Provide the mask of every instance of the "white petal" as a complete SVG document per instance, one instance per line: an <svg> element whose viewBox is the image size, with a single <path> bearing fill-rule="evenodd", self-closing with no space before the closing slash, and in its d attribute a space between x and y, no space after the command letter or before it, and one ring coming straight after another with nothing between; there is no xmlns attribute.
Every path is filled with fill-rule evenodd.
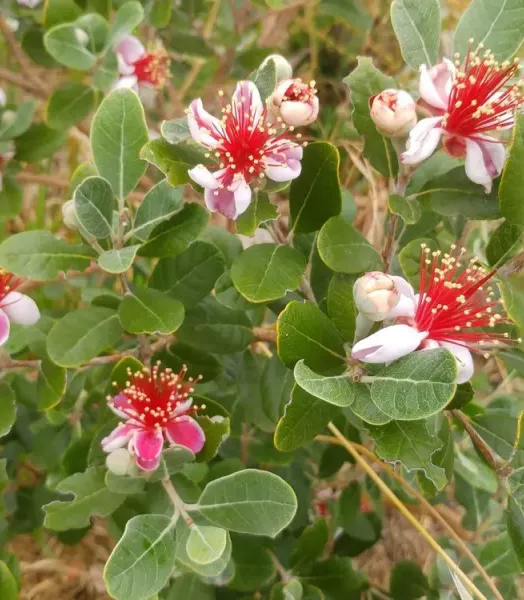
<svg viewBox="0 0 524 600"><path fill-rule="evenodd" d="M199 98L191 102L188 113L188 123L191 134L194 140L211 148L215 148L218 143L217 139L223 136L223 130L220 120L213 116L204 109L201 98Z"/></svg>
<svg viewBox="0 0 524 600"><path fill-rule="evenodd" d="M416 312L417 304L413 299L407 296L401 294L400 299L398 303L386 316L383 320L389 320L401 317L413 318Z"/></svg>
<svg viewBox="0 0 524 600"><path fill-rule="evenodd" d="M126 88L132 89L136 91L138 90L138 81L135 75L130 75L128 76L124 76L119 78L112 86L112 90Z"/></svg>
<svg viewBox="0 0 524 600"><path fill-rule="evenodd" d="M1 87L0 90L0 107L6 106L5 105L7 100L5 92Z"/></svg>
<svg viewBox="0 0 524 600"><path fill-rule="evenodd" d="M370 319L366 316L363 313L359 312L356 318L356 322L354 338L354 342L355 344L369 334L375 322Z"/></svg>
<svg viewBox="0 0 524 600"><path fill-rule="evenodd" d="M452 86L455 68L451 61L444 59L444 62L429 68L425 65L420 65L420 73L419 92L422 99L432 106L440 110L446 110L448 105L448 101Z"/></svg>
<svg viewBox="0 0 524 600"><path fill-rule="evenodd" d="M213 189L217 189L220 185L219 181L216 180L216 175L212 173L204 166L200 164L193 168L188 171L188 175L198 184L205 188Z"/></svg>
<svg viewBox="0 0 524 600"><path fill-rule="evenodd" d="M471 353L468 349L462 346L448 342L441 342L440 345L453 353L457 361L458 371L457 383L459 384L467 382L472 376L474 372L474 365Z"/></svg>
<svg viewBox="0 0 524 600"><path fill-rule="evenodd" d="M133 75L134 73L134 68L133 64L127 63L123 56L118 53L116 54L117 58L118 72L122 75Z"/></svg>
<svg viewBox="0 0 524 600"><path fill-rule="evenodd" d="M230 187L232 188L237 187L234 190L234 200L236 211L234 218L235 219L241 214L246 211L251 201L252 194L251 189L247 184L243 178L238 180L239 184Z"/></svg>
<svg viewBox="0 0 524 600"><path fill-rule="evenodd" d="M291 145L286 148L283 148L279 154L274 154L269 156L266 161L266 167L265 172L268 177L274 181L279 182L285 182L297 178L301 172L301 161L303 154L303 148L297 145Z"/></svg>
<svg viewBox="0 0 524 600"><path fill-rule="evenodd" d="M142 43L135 36L129 35L125 35L120 39L116 45L116 52L121 55L124 60L127 64L131 64L137 61L147 53Z"/></svg>
<svg viewBox="0 0 524 600"><path fill-rule="evenodd" d="M8 317L2 309L0 309L0 346L2 346L8 339L10 331L10 322Z"/></svg>
<svg viewBox="0 0 524 600"><path fill-rule="evenodd" d="M410 131L406 149L401 156L401 161L406 164L418 164L430 156L435 150L439 144L442 133L440 126L442 119L441 117L430 117L422 120Z"/></svg>
<svg viewBox="0 0 524 600"><path fill-rule="evenodd" d="M22 325L33 325L40 319L40 312L35 301L27 295L15 291L7 294L2 302L1 308L7 315L12 322Z"/></svg>
<svg viewBox="0 0 524 600"><path fill-rule="evenodd" d="M256 126L259 120L264 108L258 89L254 83L246 80L238 82L233 95L233 110L243 110L253 115L253 122Z"/></svg>
<svg viewBox="0 0 524 600"><path fill-rule="evenodd" d="M354 345L352 351L352 357L361 361L371 363L384 363L393 361L414 351L427 336L427 332L418 332L416 329L404 324L394 325L382 329Z"/></svg>
<svg viewBox="0 0 524 600"><path fill-rule="evenodd" d="M466 156L465 167L467 176L474 182L484 186L486 193L491 192L492 182L493 178L497 177L502 171L506 156L503 144L487 136L481 138L471 139L466 139Z"/></svg>

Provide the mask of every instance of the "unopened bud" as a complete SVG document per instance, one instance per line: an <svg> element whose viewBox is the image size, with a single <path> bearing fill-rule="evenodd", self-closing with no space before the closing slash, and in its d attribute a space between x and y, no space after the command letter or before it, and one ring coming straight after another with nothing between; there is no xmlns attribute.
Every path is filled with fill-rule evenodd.
<svg viewBox="0 0 524 600"><path fill-rule="evenodd" d="M272 54L265 59L260 66L260 69L264 68L270 60L273 60L275 64L276 72L277 83L292 78L292 67L286 58L278 54Z"/></svg>
<svg viewBox="0 0 524 600"><path fill-rule="evenodd" d="M116 475L124 476L129 474L134 462L132 456L126 448L119 448L110 453L106 458L106 465L109 470Z"/></svg>
<svg viewBox="0 0 524 600"><path fill-rule="evenodd" d="M396 307L400 300L400 295L392 278L381 272L370 272L361 277L355 282L353 290L355 304L358 310L369 319L373 321L380 321L384 320L389 312Z"/></svg>
<svg viewBox="0 0 524 600"><path fill-rule="evenodd" d="M372 119L379 130L383 133L390 136L405 136L415 125L417 121L416 110L416 104L410 94L402 90L388 89L370 98L370 114Z"/></svg>
<svg viewBox="0 0 524 600"><path fill-rule="evenodd" d="M5 92L1 87L0 90L0 107L2 107L6 105L7 100Z"/></svg>
<svg viewBox="0 0 524 600"><path fill-rule="evenodd" d="M78 27L74 28L75 36L79 44L83 46L86 46L89 40L89 35L82 29Z"/></svg>
<svg viewBox="0 0 524 600"><path fill-rule="evenodd" d="M276 118L280 118L286 125L298 127L308 125L315 121L318 115L319 109L319 104L314 81L308 84L303 83L300 79L287 79L279 84L276 89L267 101L268 107L271 112Z"/></svg>
<svg viewBox="0 0 524 600"><path fill-rule="evenodd" d="M5 110L2 114L1 118L1 122L3 126L9 126L15 121L16 117L16 112L12 110Z"/></svg>
<svg viewBox="0 0 524 600"><path fill-rule="evenodd" d="M79 228L79 223L75 211L74 200L69 200L62 205L62 209L63 221L66 226L71 229L76 230Z"/></svg>

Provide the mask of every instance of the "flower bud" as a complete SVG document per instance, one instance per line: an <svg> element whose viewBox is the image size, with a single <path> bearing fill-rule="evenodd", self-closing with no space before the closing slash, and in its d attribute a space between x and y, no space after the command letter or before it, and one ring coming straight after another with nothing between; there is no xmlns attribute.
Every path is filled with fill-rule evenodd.
<svg viewBox="0 0 524 600"><path fill-rule="evenodd" d="M359 278L354 285L353 292L356 306L359 311L369 319L373 321L381 321L385 319L387 315L400 302L400 294L396 287L394 280L387 275L381 272L370 272Z"/></svg>
<svg viewBox="0 0 524 600"><path fill-rule="evenodd" d="M264 68L270 60L274 61L276 69L276 73L277 83L292 78L292 67L286 58L278 54L273 54L265 58L266 59L260 64L260 69Z"/></svg>
<svg viewBox="0 0 524 600"><path fill-rule="evenodd" d="M75 27L74 32L75 32L75 36L79 44L83 46L86 46L89 40L89 37L87 33L82 29L78 27Z"/></svg>
<svg viewBox="0 0 524 600"><path fill-rule="evenodd" d="M69 200L62 205L62 209L63 221L66 226L71 229L76 230L79 228L79 223L76 214L74 204L74 200Z"/></svg>
<svg viewBox="0 0 524 600"><path fill-rule="evenodd" d="M309 84L305 84L299 79L287 79L279 84L274 92L267 100L268 108L275 117L280 118L286 125L295 127L309 125L317 118L319 110L319 102L316 95L315 82L313 81Z"/></svg>
<svg viewBox="0 0 524 600"><path fill-rule="evenodd" d="M391 136L404 136L414 127L417 121L416 110L416 104L410 94L402 90L388 89L380 93L371 97L369 103L371 117L377 127L383 134Z"/></svg>
<svg viewBox="0 0 524 600"><path fill-rule="evenodd" d="M2 113L1 118L1 124L4 126L9 126L15 121L16 117L16 112L12 110L6 110Z"/></svg>
<svg viewBox="0 0 524 600"><path fill-rule="evenodd" d="M109 470L116 475L123 476L129 474L134 462L132 456L126 448L118 448L110 453L106 458L106 465Z"/></svg>

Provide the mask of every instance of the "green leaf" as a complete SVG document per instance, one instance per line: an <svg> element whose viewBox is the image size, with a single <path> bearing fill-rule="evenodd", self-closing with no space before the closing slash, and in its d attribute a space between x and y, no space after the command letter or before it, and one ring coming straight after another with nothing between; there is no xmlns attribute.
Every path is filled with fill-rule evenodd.
<svg viewBox="0 0 524 600"><path fill-rule="evenodd" d="M154 165L165 174L169 185L176 186L192 182L191 181L187 171L193 166L203 161L210 162L200 151L200 147L189 141L180 142L177 144L171 144L163 139L155 139L146 144L141 150L140 157L144 160Z"/></svg>
<svg viewBox="0 0 524 600"><path fill-rule="evenodd" d="M67 83L62 86L54 90L48 102L46 120L49 126L56 129L66 129L85 118L93 108L95 104L95 93L92 87L79 83Z"/></svg>
<svg viewBox="0 0 524 600"><path fill-rule="evenodd" d="M454 463L454 470L471 486L485 491L491 494L495 494L498 489L498 482L497 477L490 467L473 454L469 455L457 450Z"/></svg>
<svg viewBox="0 0 524 600"><path fill-rule="evenodd" d="M140 246L141 245L133 245L122 248L109 250L101 254L98 259L98 263L101 268L109 273L118 274L126 272L132 266Z"/></svg>
<svg viewBox="0 0 524 600"><path fill-rule="evenodd" d="M524 440L521 436L515 451L513 447L514 443L518 436L518 420L516 416L509 414L505 411L497 410L488 410L483 414L477 415L472 419L471 424L492 450L504 460L508 460L510 456L513 456L512 465L517 468L524 466Z"/></svg>
<svg viewBox="0 0 524 600"><path fill-rule="evenodd" d="M486 247L486 256L490 266L499 266L505 263L517 253L522 244L521 240L524 229L524 225L515 225L508 222L504 221L492 234Z"/></svg>
<svg viewBox="0 0 524 600"><path fill-rule="evenodd" d="M390 140L379 133L371 118L369 108L369 98L381 92L385 89L398 87L393 78L384 76L379 70L375 68L371 59L366 57L358 57L358 65L349 76L344 79L344 83L349 87L353 109L352 117L355 127L360 135L364 137L364 154L370 161L374 168L387 177L395 177L398 171L398 162L396 154Z"/></svg>
<svg viewBox="0 0 524 600"><path fill-rule="evenodd" d="M518 325L520 331L524 331L524 279L519 274L507 276L505 280L499 280L498 285L507 315Z"/></svg>
<svg viewBox="0 0 524 600"><path fill-rule="evenodd" d="M24 162L38 162L44 159L50 158L53 154L65 144L67 137L67 131L53 129L42 123L34 123L21 135L15 139L15 159Z"/></svg>
<svg viewBox="0 0 524 600"><path fill-rule="evenodd" d="M196 507L203 516L214 524L236 532L274 537L292 521L297 508L297 500L293 489L282 479L273 473L251 469L246 469L212 481L206 486Z"/></svg>
<svg viewBox="0 0 524 600"><path fill-rule="evenodd" d="M114 193L117 197L122 199L135 189L147 166L139 157L140 151L148 140L148 131L142 105L137 95L131 89L117 89L110 93L101 103L93 119L91 130L91 142L94 161L100 175L110 183ZM139 3L129 2L122 6L120 10L124 8Z"/></svg>
<svg viewBox="0 0 524 600"><path fill-rule="evenodd" d="M6 381L0 381L0 438L8 434L15 422L16 418L16 398L12 389Z"/></svg>
<svg viewBox="0 0 524 600"><path fill-rule="evenodd" d="M323 517L315 520L312 524L305 528L298 539L290 558L290 564L295 571L299 567L313 562L321 557L328 542L329 538L329 529L326 521Z"/></svg>
<svg viewBox="0 0 524 600"><path fill-rule="evenodd" d="M251 324L247 316L243 312L229 309L219 303L213 298L206 298L199 306L187 311L185 320L177 335L180 341L193 344L205 351L220 354L239 352L245 350L252 340Z"/></svg>
<svg viewBox="0 0 524 600"><path fill-rule="evenodd" d="M347 407L351 405L355 398L356 390L356 386L353 382L350 375L346 373L336 376L325 377L316 373L307 367L303 360L296 363L294 370L294 376L297 383L301 388L310 394L327 402L336 406Z"/></svg>
<svg viewBox="0 0 524 600"><path fill-rule="evenodd" d="M316 563L306 577L300 577L303 583L311 584L317 586L325 592L331 600L347 600L359 597L355 593L362 589L365 583L364 577L358 572L354 571L351 560L347 558L336 557L332 557L326 560Z"/></svg>
<svg viewBox="0 0 524 600"><path fill-rule="evenodd" d="M398 360L386 367L374 376L371 385L371 394L373 401L380 410L392 418L407 421L413 421L431 416L444 408L454 396L456 389L457 367L456 360L449 350L440 348L413 353Z"/></svg>
<svg viewBox="0 0 524 600"><path fill-rule="evenodd" d="M37 405L39 410L49 410L59 403L66 390L67 374L65 369L56 365L46 358L42 360L38 374L37 387Z"/></svg>
<svg viewBox="0 0 524 600"><path fill-rule="evenodd" d="M423 64L430 66L437 62L440 38L440 9L438 0L395 0L391 6L391 21L401 49L402 55L406 63L414 69L418 69Z"/></svg>
<svg viewBox="0 0 524 600"><path fill-rule="evenodd" d="M46 28L48 29L60 23L69 22L74 21L81 13L81 11L77 4L72 0L47 0L44 6L43 20Z"/></svg>
<svg viewBox="0 0 524 600"><path fill-rule="evenodd" d="M224 260L222 252L215 246L206 242L196 240L191 244L187 250L175 257L161 259L157 264L152 274L150 285L167 293L171 296L179 300L187 307L192 307L196 305L211 292L218 277L224 272Z"/></svg>
<svg viewBox="0 0 524 600"><path fill-rule="evenodd" d="M249 236L253 236L257 228L263 223L277 219L279 215L277 206L271 203L267 194L259 191L253 194L253 198L246 211L239 216L236 221L236 229L239 234Z"/></svg>
<svg viewBox="0 0 524 600"><path fill-rule="evenodd" d="M85 70L91 69L96 63L96 55L89 51L78 38L77 31L77 26L72 23L64 23L55 26L48 30L44 36L44 45L48 53L58 62L63 65L72 69Z"/></svg>
<svg viewBox="0 0 524 600"><path fill-rule="evenodd" d="M109 470L105 474L105 483L108 489L112 492L127 495L139 493L144 489L146 481L143 477L121 476L116 474Z"/></svg>
<svg viewBox="0 0 524 600"><path fill-rule="evenodd" d="M278 82L276 65L275 61L272 59L267 61L264 65L259 68L249 76L249 80L253 81L259 90L262 101L265 102L268 97L272 94L276 87Z"/></svg>
<svg viewBox="0 0 524 600"><path fill-rule="evenodd" d="M198 576L192 573L188 573L177 576L170 588L165 599L167 600L179 600L183 598L199 600L215 600L215 592L213 587L204 583Z"/></svg>
<svg viewBox="0 0 524 600"><path fill-rule="evenodd" d="M212 58L215 54L214 49L201 35L188 33L188 30L177 29L173 34L170 40L170 47L173 51L181 53L185 55L194 56L205 58Z"/></svg>
<svg viewBox="0 0 524 600"><path fill-rule="evenodd" d="M328 220L320 230L317 241L318 250L323 262L331 269L338 273L358 273L380 269L382 264L379 254L359 232L343 217L337 216Z"/></svg>
<svg viewBox="0 0 524 600"><path fill-rule="evenodd" d="M107 49L112 46L123 36L132 32L142 21L144 17L144 11L139 1L127 1L120 5L119 9L117 11L113 22L111 25L106 46Z"/></svg>
<svg viewBox="0 0 524 600"><path fill-rule="evenodd" d="M467 383L458 384L457 389L453 398L446 408L448 410L456 409L460 409L472 400L474 396L474 390L472 386L469 382L465 382Z"/></svg>
<svg viewBox="0 0 524 600"><path fill-rule="evenodd" d="M257 540L252 537L235 537L232 556L232 561L234 564L234 577L228 584L229 588L242 592L252 592L270 585L276 576L276 570L275 565L267 549Z"/></svg>
<svg viewBox="0 0 524 600"><path fill-rule="evenodd" d="M234 284L241 294L251 302L266 302L283 297L288 290L295 290L299 285L306 269L306 263L301 253L287 245L257 244L250 247L242 253L234 260L231 271L231 277Z"/></svg>
<svg viewBox="0 0 524 600"><path fill-rule="evenodd" d="M378 408L372 399L369 385L365 384L358 384L356 388L356 394L355 399L351 407L351 411L365 422L374 425L384 425L392 421L392 418L387 415Z"/></svg>
<svg viewBox="0 0 524 600"><path fill-rule="evenodd" d="M21 45L22 49L32 61L39 65L49 68L57 68L59 65L48 53L44 46L43 38L45 31L41 25L33 24L26 29L24 31L21 38Z"/></svg>
<svg viewBox="0 0 524 600"><path fill-rule="evenodd" d="M65 367L75 367L97 356L117 342L123 333L116 311L108 308L90 306L69 313L57 321L49 333L47 343L49 358L58 365Z"/></svg>
<svg viewBox="0 0 524 600"><path fill-rule="evenodd" d="M183 322L184 316L184 307L181 302L170 297L163 293L153 289L138 289L131 293L127 294L119 305L118 316L125 330L132 334L153 333L167 335L177 330Z"/></svg>
<svg viewBox="0 0 524 600"><path fill-rule="evenodd" d="M97 176L92 176L85 179L76 189L74 193L74 202L75 212L79 222L86 231L92 236L99 239L111 236L112 232L112 223L115 200L111 186L107 180Z"/></svg>
<svg viewBox="0 0 524 600"><path fill-rule="evenodd" d="M0 559L0 595L3 600L17 600L19 597L19 592L17 583L15 578L4 561Z"/></svg>
<svg viewBox="0 0 524 600"><path fill-rule="evenodd" d="M390 589L390 594L394 600L414 600L427 595L431 590L428 581L417 563L409 560L401 560L395 564L391 572Z"/></svg>
<svg viewBox="0 0 524 600"><path fill-rule="evenodd" d="M497 61L501 62L512 57L519 48L524 38L524 6L520 0L473 0L459 21L454 38L454 52L459 52L464 58L468 50L470 38L474 40L473 49L481 43L493 53Z"/></svg>
<svg viewBox="0 0 524 600"><path fill-rule="evenodd" d="M370 435L376 443L376 453L384 460L388 462L401 462L407 470L422 470L425 474L434 484L437 489L443 489L447 482L444 469L436 466L431 459L432 455L443 446L441 440L428 432L425 419L417 421L393 421L381 427L369 425Z"/></svg>
<svg viewBox="0 0 524 600"><path fill-rule="evenodd" d="M93 75L92 82L93 87L99 90L106 90L116 79L118 75L118 62L116 53L110 49L106 53L98 68Z"/></svg>
<svg viewBox="0 0 524 600"><path fill-rule="evenodd" d="M191 133L189 128L187 116L185 117L178 118L171 120L162 122L160 130L163 138L171 144L177 144L192 138Z"/></svg>
<svg viewBox="0 0 524 600"><path fill-rule="evenodd" d="M421 218L422 210L416 199L406 198L397 194L389 195L388 205L391 212L400 216L406 224L414 224Z"/></svg>
<svg viewBox="0 0 524 600"><path fill-rule="evenodd" d="M340 367L345 357L343 342L333 324L325 314L316 306L310 303L302 303L292 300L280 314L277 324L277 345L279 357L288 368L292 368L300 359L304 359L308 365L315 370L321 371L336 367Z"/></svg>
<svg viewBox="0 0 524 600"><path fill-rule="evenodd" d="M99 14L93 12L80 16L75 23L84 31L88 34L88 40L87 45L92 52L96 54L102 52L106 43L109 29L107 21L104 17Z"/></svg>
<svg viewBox="0 0 524 600"><path fill-rule="evenodd" d="M170 186L166 180L162 180L147 192L140 204L137 210L131 234L142 242L146 242L154 228L161 223L169 219L182 210L183 206L182 199L182 187L177 188Z"/></svg>
<svg viewBox="0 0 524 600"><path fill-rule="evenodd" d="M211 418L205 415L195 417L195 419L204 431L205 437L205 442L203 447L197 456L197 462L207 462L214 458L223 442L229 437L230 431L230 420L229 418L218 415ZM207 398L206 402L211 402Z"/></svg>
<svg viewBox="0 0 524 600"><path fill-rule="evenodd" d="M176 547L174 523L170 517L162 515L139 515L132 518L127 522L124 533L109 558L104 570L104 578L109 594L118 600L142 600L150 598L160 591L167 583L174 564Z"/></svg>
<svg viewBox="0 0 524 600"><path fill-rule="evenodd" d="M490 506L491 494L472 487L456 473L454 478L455 488L455 496L457 501L464 507L466 512L462 520L462 525L467 529L473 531L477 530L486 519L490 513Z"/></svg>
<svg viewBox="0 0 524 600"><path fill-rule="evenodd" d="M399 252L398 259L403 272L405 276L415 288L418 288L419 283L420 261L421 260L422 244L425 244L431 251L435 251L439 249L436 241L429 238L424 238L422 239L415 239L406 244Z"/></svg>
<svg viewBox="0 0 524 600"><path fill-rule="evenodd" d="M508 490L511 495L514 499L521 507L524 511L524 468L519 468L512 472L507 478L507 484Z"/></svg>
<svg viewBox="0 0 524 600"><path fill-rule="evenodd" d="M309 442L326 427L329 422L338 414L339 408L311 395L295 384L291 396L291 402L286 406L284 416L280 419L275 432L274 442L277 449L283 452L290 452Z"/></svg>
<svg viewBox="0 0 524 600"><path fill-rule="evenodd" d="M182 210L164 222L154 228L150 235L148 241L141 247L139 255L149 257L156 257L175 256L188 248L189 244L197 238L207 225L209 215L205 208L195 203L191 203L184 206Z"/></svg>
<svg viewBox="0 0 524 600"><path fill-rule="evenodd" d="M8 140L19 136L23 133L30 127L36 107L34 102L28 101L30 102L23 102L16 108L14 118L5 122L0 120L0 140Z"/></svg>
<svg viewBox="0 0 524 600"><path fill-rule="evenodd" d="M430 180L421 191L407 197L411 200L416 199L428 203L431 209L440 215L451 216L458 214L471 219L499 219L498 191L496 183L490 193L486 194L483 186L473 183L467 176L463 166L459 166Z"/></svg>
<svg viewBox="0 0 524 600"><path fill-rule="evenodd" d="M357 310L354 302L353 289L355 278L344 274L337 274L331 278L328 289L327 302L327 309L329 316L341 335L345 342L353 342L354 338L356 324Z"/></svg>
<svg viewBox="0 0 524 600"><path fill-rule="evenodd" d="M524 225L524 207L518 192L524 181L524 175L521 167L524 155L524 115L517 113L515 126L513 129L512 141L502 175L499 192L500 202L500 213L505 217L507 222L511 224ZM524 15L524 5L520 12Z"/></svg>
<svg viewBox="0 0 524 600"><path fill-rule="evenodd" d="M510 494L508 501L506 511L506 522L507 532L514 551L519 563L521 570L524 569L524 508Z"/></svg>
<svg viewBox="0 0 524 600"><path fill-rule="evenodd" d="M342 206L342 201L339 176L338 172L340 160L338 149L328 142L314 142L304 149L301 174L291 182L289 199L290 207L290 229L296 233L306 233L316 231L330 218L340 214Z"/></svg>
<svg viewBox="0 0 524 600"><path fill-rule="evenodd" d="M214 379L222 373L223 367L217 358L212 354L188 344L178 343L172 345L160 355L156 355L166 366L171 368L175 371L179 371L185 364L188 370L188 376L195 378L202 374L204 381L209 381Z"/></svg>
<svg viewBox="0 0 524 600"><path fill-rule="evenodd" d="M112 492L105 486L105 467L93 467L88 469L83 473L78 473L69 477L58 484L57 490L62 493L72 493L76 497L72 500L64 501L54 501L44 506L45 516L44 526L55 531L63 531L89 526L91 516L96 515L106 517L121 505L126 496Z"/></svg>
<svg viewBox="0 0 524 600"><path fill-rule="evenodd" d="M10 236L0 244L0 266L17 275L37 280L55 279L60 272L65 272L71 269L81 271L88 267L93 257L93 253L88 247L80 246L72 246L63 240L55 238L50 232L34 230L24 232Z"/></svg>
<svg viewBox="0 0 524 600"><path fill-rule="evenodd" d="M198 526L194 524L190 528L191 531L186 543L186 550L188 555L191 560L200 564L207 564L212 563L219 559L224 552L226 548L228 534L227 531L221 528L210 526Z"/></svg>

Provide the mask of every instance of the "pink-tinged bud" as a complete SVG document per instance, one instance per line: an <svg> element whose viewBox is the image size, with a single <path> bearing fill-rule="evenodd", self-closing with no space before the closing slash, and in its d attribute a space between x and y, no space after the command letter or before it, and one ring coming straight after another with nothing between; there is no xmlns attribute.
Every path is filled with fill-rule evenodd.
<svg viewBox="0 0 524 600"><path fill-rule="evenodd" d="M278 54L272 54L265 59L260 66L260 69L263 69L268 63L271 59L275 63L276 77L278 83L285 80L292 78L292 67L288 60L284 57Z"/></svg>
<svg viewBox="0 0 524 600"><path fill-rule="evenodd" d="M316 120L319 110L319 102L316 95L315 82L312 81L308 84L303 83L300 79L288 79L280 83L267 101L268 107L272 114L276 117L281 119L286 125L296 127L309 125Z"/></svg>
<svg viewBox="0 0 524 600"><path fill-rule="evenodd" d="M369 319L373 321L380 321L384 320L390 311L397 306L400 300L400 294L393 279L387 275L381 272L370 272L361 277L355 282L353 290L355 304L358 310Z"/></svg>
<svg viewBox="0 0 524 600"><path fill-rule="evenodd" d="M106 465L109 470L116 475L123 476L130 474L134 461L127 448L118 448L110 453L106 458Z"/></svg>
<svg viewBox="0 0 524 600"><path fill-rule="evenodd" d="M393 136L404 136L414 127L417 121L416 110L416 104L410 94L402 90L388 89L380 93L371 97L369 102L370 108L370 114L372 119L379 130L386 135Z"/></svg>

